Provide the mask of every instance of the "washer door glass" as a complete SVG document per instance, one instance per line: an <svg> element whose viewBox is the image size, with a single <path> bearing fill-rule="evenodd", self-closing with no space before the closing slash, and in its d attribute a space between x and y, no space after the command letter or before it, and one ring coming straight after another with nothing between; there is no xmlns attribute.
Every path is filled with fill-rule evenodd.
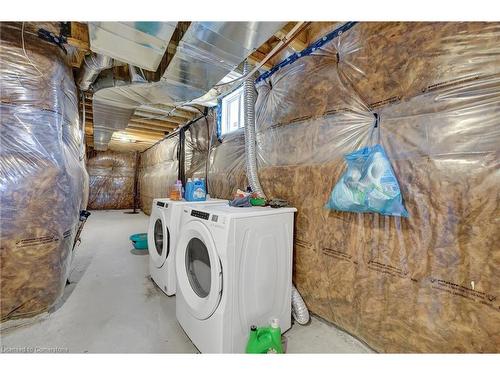
<svg viewBox="0 0 500 375"><path fill-rule="evenodd" d="M185 261L186 271L190 285L194 291L199 297L204 298L209 295L211 286L211 267L208 250L203 241L195 237L191 239L187 245L185 256Z"/></svg>
<svg viewBox="0 0 500 375"><path fill-rule="evenodd" d="M154 238L155 248L158 254L161 256L163 252L164 248L164 234L163 227L162 223L160 219L157 219L154 226ZM170 238L168 229L167 227L167 231L166 236L167 234L166 243L166 256L168 256L169 250L169 240Z"/></svg>

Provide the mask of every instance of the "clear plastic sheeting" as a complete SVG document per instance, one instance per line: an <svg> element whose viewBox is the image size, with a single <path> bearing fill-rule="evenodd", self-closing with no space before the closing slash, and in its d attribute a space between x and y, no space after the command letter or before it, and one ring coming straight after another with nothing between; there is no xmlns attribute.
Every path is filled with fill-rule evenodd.
<svg viewBox="0 0 500 375"><path fill-rule="evenodd" d="M109 209L125 209L134 207L134 201L135 193L134 189L135 183L135 175L137 155L133 152L125 153L110 151L103 152L97 151L92 151L87 163L87 169L90 176L90 187L88 209L92 210Z"/></svg>
<svg viewBox="0 0 500 375"><path fill-rule="evenodd" d="M362 339L380 352L498 352L500 348L500 256L498 222L500 140L500 23L359 23L314 52L282 68L258 85L257 114L257 145L260 181L266 196L284 198L297 208L294 262L294 282L310 310ZM410 218L386 217L377 214L334 212L324 208L332 188L346 170L342 156L369 144L376 113L379 119L380 139L398 179ZM210 153L209 182L212 197L225 197L241 185L245 169L243 135L235 133L214 144Z"/></svg>
<svg viewBox="0 0 500 375"><path fill-rule="evenodd" d="M141 158L139 172L140 205L143 212L149 215L151 214L152 200L158 198L168 198L169 187L175 183L178 177L179 159L178 161L179 133L177 133L172 136L165 139L157 143L142 153Z"/></svg>
<svg viewBox="0 0 500 375"><path fill-rule="evenodd" d="M248 184L246 176L245 159L245 141L243 128L232 133L226 134L221 141L217 139L216 135L212 136L212 142L209 159L208 176L208 191L213 198L228 199L233 199L237 189L245 190ZM211 132L215 135L215 129Z"/></svg>
<svg viewBox="0 0 500 375"><path fill-rule="evenodd" d="M185 178L205 178L207 169L207 159L210 139L211 129L213 129L215 120L213 114L211 114L206 117L201 118L189 125L185 132L184 145L184 162Z"/></svg>
<svg viewBox="0 0 500 375"><path fill-rule="evenodd" d="M0 250L1 268L0 276L1 282L0 299L2 320L33 315L47 310L53 306L62 293L66 282L72 257L71 253L79 219L79 212L85 202L86 173L83 166L82 135L79 123L78 100L72 73L58 47L45 42L26 30L22 33L22 23L0 23L0 80L1 84L0 123L0 166L1 246Z"/></svg>

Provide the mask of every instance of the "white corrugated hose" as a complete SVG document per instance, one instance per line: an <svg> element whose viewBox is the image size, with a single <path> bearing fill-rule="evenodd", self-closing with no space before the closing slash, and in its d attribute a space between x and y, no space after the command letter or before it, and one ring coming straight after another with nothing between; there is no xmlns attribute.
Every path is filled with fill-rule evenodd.
<svg viewBox="0 0 500 375"><path fill-rule="evenodd" d="M259 181L257 170L256 143L255 114L255 108L256 94L254 84L254 78L251 74L244 82L244 103L245 111L244 115L245 133L245 142L246 164L247 177L252 191L256 193L261 197L266 198ZM296 322L302 325L309 323L310 316L306 305L295 286L292 285L292 294L291 298L292 304L292 315ZM249 63L245 60L244 67L244 74L248 74L251 71Z"/></svg>

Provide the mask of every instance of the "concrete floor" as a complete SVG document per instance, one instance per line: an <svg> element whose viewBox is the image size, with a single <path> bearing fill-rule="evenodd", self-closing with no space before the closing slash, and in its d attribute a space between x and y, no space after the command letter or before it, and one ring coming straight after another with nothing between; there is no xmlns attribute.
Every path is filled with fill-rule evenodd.
<svg viewBox="0 0 500 375"><path fill-rule="evenodd" d="M175 297L167 297L149 279L148 256L132 254L129 236L134 233L147 231L148 217L142 213L134 215L126 214L122 211L93 211L82 234L82 242L77 248L70 279L71 283L66 289L62 301L54 311L35 318L6 322L1 325L1 345L4 352L12 348L58 348L64 351L82 353L197 353L197 350L178 324L175 317ZM308 326L295 325L285 335L288 353L370 353L370 349L351 336L314 317Z"/></svg>

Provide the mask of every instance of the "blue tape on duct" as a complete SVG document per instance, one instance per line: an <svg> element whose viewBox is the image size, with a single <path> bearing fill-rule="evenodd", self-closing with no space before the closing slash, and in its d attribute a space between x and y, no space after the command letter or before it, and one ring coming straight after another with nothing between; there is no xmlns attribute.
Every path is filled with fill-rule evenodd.
<svg viewBox="0 0 500 375"><path fill-rule="evenodd" d="M347 22L338 28L324 36L303 50L299 52L295 53L284 60L272 68L268 71L262 74L257 78L255 82L257 83L268 78L277 71L285 66L290 64L302 57L307 56L311 54L317 49L321 47L335 38L348 30L354 26L358 22Z"/></svg>

